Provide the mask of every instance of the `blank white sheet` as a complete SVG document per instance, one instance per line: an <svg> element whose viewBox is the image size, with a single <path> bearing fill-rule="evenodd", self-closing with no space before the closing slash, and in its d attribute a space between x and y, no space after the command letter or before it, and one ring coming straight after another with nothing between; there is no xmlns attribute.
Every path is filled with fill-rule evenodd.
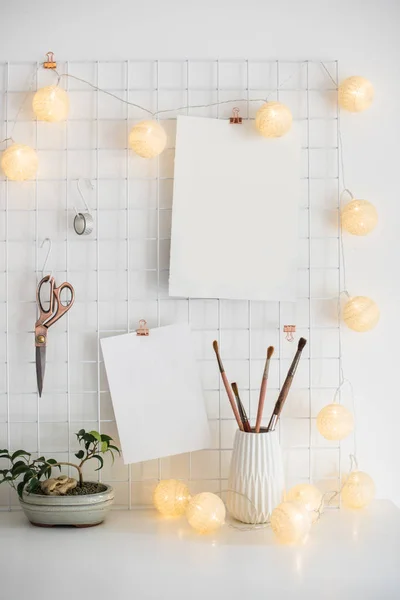
<svg viewBox="0 0 400 600"><path fill-rule="evenodd" d="M101 344L109 386L125 464L138 462L202 449L210 447L210 434L204 399L192 343L190 328L186 323L151 329L149 336L144 337L138 336L134 333L101 339Z"/></svg>
<svg viewBox="0 0 400 600"><path fill-rule="evenodd" d="M170 263L169 296L182 297L296 301L296 264L298 248L298 216L300 193L300 143L294 129L282 138L265 139L256 131L254 121L234 125L225 120L179 116L177 122Z"/></svg>

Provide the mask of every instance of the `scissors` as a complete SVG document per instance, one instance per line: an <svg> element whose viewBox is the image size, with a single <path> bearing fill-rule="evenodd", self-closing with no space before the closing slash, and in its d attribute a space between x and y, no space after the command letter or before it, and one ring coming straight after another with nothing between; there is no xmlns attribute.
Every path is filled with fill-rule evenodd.
<svg viewBox="0 0 400 600"><path fill-rule="evenodd" d="M50 275L46 275L40 282L38 286L36 296L39 313L39 317L35 324L36 369L37 379L37 385L40 398L42 394L45 370L47 337L48 328L61 318L73 305L75 297L74 289L69 283L65 282L56 288L55 279ZM49 307L46 311L43 307L41 299L41 287L48 282L50 289ZM67 304L61 303L61 292L66 288L70 291L71 297Z"/></svg>

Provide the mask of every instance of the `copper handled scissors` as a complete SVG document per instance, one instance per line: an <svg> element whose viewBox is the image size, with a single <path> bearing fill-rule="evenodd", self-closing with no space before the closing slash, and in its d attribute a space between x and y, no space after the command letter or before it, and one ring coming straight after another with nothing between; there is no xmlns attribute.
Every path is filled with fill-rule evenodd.
<svg viewBox="0 0 400 600"><path fill-rule="evenodd" d="M39 313L39 317L35 324L36 369L38 393L40 397L42 394L45 370L47 337L48 328L56 322L72 307L75 297L74 290L70 283L65 282L56 288L55 279L50 275L46 275L40 282L38 286L36 296ZM41 287L48 282L50 288L49 307L47 310L44 309L41 298ZM68 289L70 293L70 298L67 304L63 304L61 300L61 293L64 289Z"/></svg>

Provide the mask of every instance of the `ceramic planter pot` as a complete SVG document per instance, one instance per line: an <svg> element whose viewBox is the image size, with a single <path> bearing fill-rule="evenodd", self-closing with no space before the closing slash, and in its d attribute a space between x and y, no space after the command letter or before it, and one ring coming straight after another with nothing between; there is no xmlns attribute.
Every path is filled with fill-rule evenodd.
<svg viewBox="0 0 400 600"><path fill-rule="evenodd" d="M268 432L262 429L259 434L249 433L238 430L235 436L228 483L227 506L230 513L236 519L245 523L264 523L268 521L273 509L283 500L284 490L284 473L282 457L277 431Z"/></svg>
<svg viewBox="0 0 400 600"><path fill-rule="evenodd" d="M25 514L31 523L38 526L44 526L67 525L78 527L87 527L97 525L103 522L112 505L114 498L114 492L112 487L104 484L105 490L99 493L93 494L70 496L55 496L23 493L23 497L20 501L21 506Z"/></svg>

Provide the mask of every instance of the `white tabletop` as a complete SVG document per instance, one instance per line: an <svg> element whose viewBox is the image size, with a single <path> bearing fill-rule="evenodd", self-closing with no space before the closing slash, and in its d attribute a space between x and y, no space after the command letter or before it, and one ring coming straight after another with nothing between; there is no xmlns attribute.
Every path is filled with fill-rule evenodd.
<svg viewBox="0 0 400 600"><path fill-rule="evenodd" d="M72 529L62 528L42 529L31 526L21 512L0 513L0 597L5 600L83 600L96 598L108 600L198 600L252 600L258 598L273 600L289 599L348 600L398 600L400 596L400 511L390 501L377 501L365 511L329 510L312 529L308 542L302 547L288 547L277 544L270 529L247 532L239 532L227 527L212 536L198 536L183 519L166 520L151 510L113 511L104 525L88 529Z"/></svg>

